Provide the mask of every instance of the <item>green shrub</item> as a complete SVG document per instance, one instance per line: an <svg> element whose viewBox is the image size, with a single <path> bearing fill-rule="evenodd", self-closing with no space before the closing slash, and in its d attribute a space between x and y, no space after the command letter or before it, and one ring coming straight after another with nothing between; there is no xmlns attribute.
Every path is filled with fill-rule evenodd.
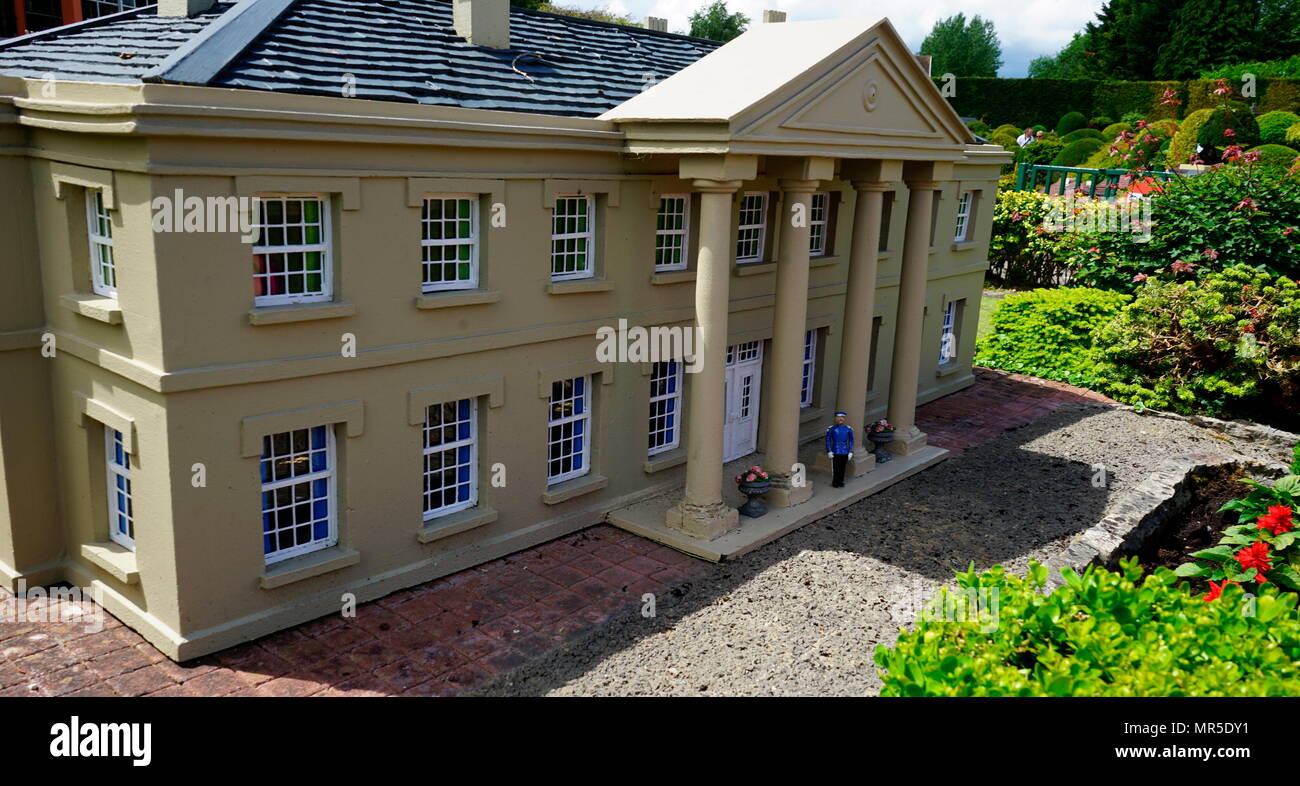
<svg viewBox="0 0 1300 786"><path fill-rule="evenodd" d="M882 696L1283 696L1300 694L1300 616L1296 611L1296 595L1268 589L1251 601L1238 587L1229 587L1216 602L1192 595L1170 570L1160 569L1144 578L1136 560L1129 560L1116 572L1090 566L1081 575L1065 569L1066 584L1048 595L1042 593L1049 573L1044 566L1032 562L1026 579L1008 575L1000 566L978 575L973 570L956 575L957 588L941 590L912 630L901 632L894 647L881 646L875 652L875 662L884 669Z"/></svg>
<svg viewBox="0 0 1300 786"><path fill-rule="evenodd" d="M1103 136L1099 130L1091 128L1082 128L1060 137L1060 140L1067 145L1076 141L1089 138L1101 140Z"/></svg>
<svg viewBox="0 0 1300 786"><path fill-rule="evenodd" d="M1300 122L1288 128L1286 135L1286 145L1300 148Z"/></svg>
<svg viewBox="0 0 1300 786"><path fill-rule="evenodd" d="M1044 194L1031 191L1018 191L1005 188L998 190L994 206L992 234L989 254L990 268L988 274L991 280L1006 286L1053 286L1068 272L1063 257L1064 247L1060 233L1041 231L1052 209L1053 201Z"/></svg>
<svg viewBox="0 0 1300 786"><path fill-rule="evenodd" d="M1259 144L1260 130L1249 108L1237 102L1232 102L1213 109L1198 132L1197 141L1203 148L1200 153L1201 159L1207 163L1218 163L1225 148L1236 145L1244 149Z"/></svg>
<svg viewBox="0 0 1300 786"><path fill-rule="evenodd" d="M1041 289L1007 295L991 318L991 332L978 342L975 364L1088 387L1095 386L1092 334L1096 329L1113 320L1130 298L1123 294L1094 289L1068 288Z"/></svg>
<svg viewBox="0 0 1300 786"><path fill-rule="evenodd" d="M1120 121L1131 126L1136 126L1139 121L1145 121L1145 113L1138 111L1131 111L1123 114Z"/></svg>
<svg viewBox="0 0 1300 786"><path fill-rule="evenodd" d="M1023 130L1023 128L1009 123L998 126L992 130L992 135L998 135L1008 131L1017 137Z"/></svg>
<svg viewBox="0 0 1300 786"><path fill-rule="evenodd" d="M1120 122L1107 125L1102 132L1102 137L1108 142L1113 142L1118 135L1125 131L1132 132L1135 128L1127 123Z"/></svg>
<svg viewBox="0 0 1300 786"><path fill-rule="evenodd" d="M1189 265L1197 276L1238 264L1256 267L1272 275L1300 279L1300 178L1278 168L1230 164L1190 177L1176 177L1149 199L1151 224L1149 238L1130 232L1073 233L1065 247L1076 283L1119 291L1133 291L1142 277L1169 275L1174 263Z"/></svg>
<svg viewBox="0 0 1300 786"><path fill-rule="evenodd" d="M1016 153L1015 164L1049 164L1061 151L1065 145L1059 140L1046 138L1028 144Z"/></svg>
<svg viewBox="0 0 1300 786"><path fill-rule="evenodd" d="M1296 149L1278 144L1266 144L1251 149L1250 153L1259 153L1258 163L1262 166L1281 167L1289 167L1300 153Z"/></svg>
<svg viewBox="0 0 1300 786"><path fill-rule="evenodd" d="M1206 80L1227 79L1230 83L1241 84L1244 75L1251 74L1258 78L1300 78L1300 55L1295 55L1289 58L1262 62L1252 62L1227 65L1202 73L1200 78Z"/></svg>
<svg viewBox="0 0 1300 786"><path fill-rule="evenodd" d="M1172 139L1168 152L1167 159L1169 164L1174 165L1189 163L1196 152L1199 131L1211 114L1211 109L1201 109L1193 112L1183 119L1177 132Z"/></svg>
<svg viewBox="0 0 1300 786"><path fill-rule="evenodd" d="M1088 124L1090 128L1098 130L1102 129L1115 123L1112 117L1102 115L1091 118Z"/></svg>
<svg viewBox="0 0 1300 786"><path fill-rule="evenodd" d="M1285 427L1296 419L1295 401L1300 400L1300 288L1289 278L1272 276L1241 264L1191 281L1150 280L1141 288L1132 304L1124 308L1118 319L1098 330L1095 338L1102 389L1119 400L1186 413L1203 413L1218 417L1246 417Z"/></svg>
<svg viewBox="0 0 1300 786"><path fill-rule="evenodd" d="M1063 136L1079 129L1086 127L1087 119L1085 115L1077 111L1072 111L1063 115L1058 122L1055 133L1059 136Z"/></svg>
<svg viewBox="0 0 1300 786"><path fill-rule="evenodd" d="M1288 129L1294 125L1300 123L1300 116L1292 112L1282 111L1272 111L1260 115L1257 119L1261 142L1265 144L1285 144L1287 140L1286 135Z"/></svg>
<svg viewBox="0 0 1300 786"><path fill-rule="evenodd" d="M1052 161L1052 165L1072 167L1080 166L1089 156L1108 145L1099 138L1085 137L1065 145Z"/></svg>
<svg viewBox="0 0 1300 786"><path fill-rule="evenodd" d="M967 128L975 134L986 139L990 137L992 132L989 126L981 120L972 120L964 124Z"/></svg>

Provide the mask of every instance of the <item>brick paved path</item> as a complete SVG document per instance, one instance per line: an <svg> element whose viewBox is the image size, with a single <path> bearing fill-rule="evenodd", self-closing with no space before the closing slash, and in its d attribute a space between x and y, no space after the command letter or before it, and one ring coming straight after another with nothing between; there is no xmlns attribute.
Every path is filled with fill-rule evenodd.
<svg viewBox="0 0 1300 786"><path fill-rule="evenodd" d="M183 665L176 665L108 613L103 631L87 634L80 623L0 622L0 696L223 695L281 696L454 695L496 673L508 671L603 622L613 612L638 601L643 592L659 593L715 567L603 524L542 545L360 606L355 618L326 617ZM976 385L919 408L918 423L933 443L959 453L1011 427L1022 425L1066 403L1110 399L1072 386L978 368ZM0 588L0 621L13 616L14 597Z"/></svg>

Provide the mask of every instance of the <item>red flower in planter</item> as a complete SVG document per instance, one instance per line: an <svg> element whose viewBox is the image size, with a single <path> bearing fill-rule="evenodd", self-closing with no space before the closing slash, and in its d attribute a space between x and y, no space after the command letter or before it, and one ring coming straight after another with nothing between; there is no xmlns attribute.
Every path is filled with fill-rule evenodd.
<svg viewBox="0 0 1300 786"><path fill-rule="evenodd" d="M1271 556L1268 544L1263 542L1256 542L1250 546L1242 548L1233 556L1241 565L1244 570L1255 570L1259 572L1254 580L1263 583L1265 579L1263 573L1272 569Z"/></svg>
<svg viewBox="0 0 1300 786"><path fill-rule="evenodd" d="M1261 530L1267 530L1276 536L1293 530L1292 509L1286 506L1270 506L1266 514L1258 517L1257 528Z"/></svg>
<svg viewBox="0 0 1300 786"><path fill-rule="evenodd" d="M1223 590L1230 584L1240 586L1237 582L1227 580L1217 583L1210 581L1210 589L1204 597L1205 602L1211 602L1220 598Z"/></svg>

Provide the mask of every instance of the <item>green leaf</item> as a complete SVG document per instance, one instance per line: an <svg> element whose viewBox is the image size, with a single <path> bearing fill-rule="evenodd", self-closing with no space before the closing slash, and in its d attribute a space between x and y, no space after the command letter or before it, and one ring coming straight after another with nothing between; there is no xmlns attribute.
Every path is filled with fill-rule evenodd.
<svg viewBox="0 0 1300 786"><path fill-rule="evenodd" d="M1266 574L1267 578L1285 588L1294 591L1300 591L1300 576L1293 568L1288 565L1278 565Z"/></svg>
<svg viewBox="0 0 1300 786"><path fill-rule="evenodd" d="M1207 565L1192 562L1188 562L1178 566L1174 572L1178 576L1188 578L1199 578L1208 575L1212 569Z"/></svg>
<svg viewBox="0 0 1300 786"><path fill-rule="evenodd" d="M1222 563L1230 559L1235 551L1227 546L1221 545L1191 553L1190 557L1204 559Z"/></svg>

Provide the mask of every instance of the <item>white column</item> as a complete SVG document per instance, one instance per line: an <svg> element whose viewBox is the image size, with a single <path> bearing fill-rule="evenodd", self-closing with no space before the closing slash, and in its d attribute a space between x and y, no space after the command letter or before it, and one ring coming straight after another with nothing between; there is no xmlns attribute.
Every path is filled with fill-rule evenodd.
<svg viewBox="0 0 1300 786"><path fill-rule="evenodd" d="M908 179L909 199L899 295L887 417L895 428L895 441L888 446L892 452L902 455L915 453L926 445L926 435L917 428L915 421L919 376L932 219L933 197L940 184L935 180Z"/></svg>

